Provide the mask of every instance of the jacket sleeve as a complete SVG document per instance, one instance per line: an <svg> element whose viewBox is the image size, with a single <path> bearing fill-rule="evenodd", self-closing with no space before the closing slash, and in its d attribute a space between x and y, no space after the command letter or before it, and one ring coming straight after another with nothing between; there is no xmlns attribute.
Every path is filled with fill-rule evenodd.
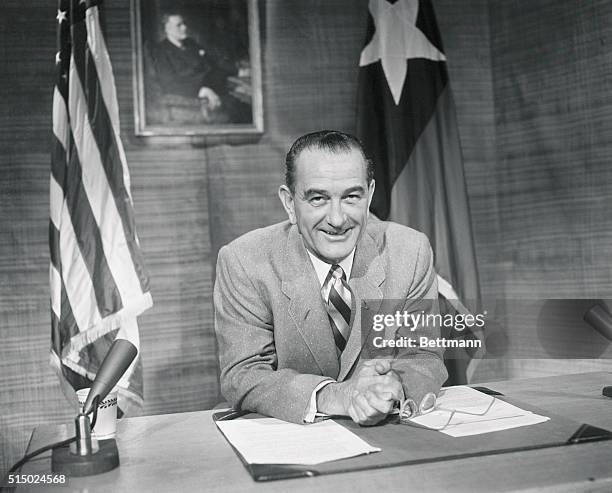
<svg viewBox="0 0 612 493"><path fill-rule="evenodd" d="M416 403L420 403L424 396L430 392L437 394L447 377L447 373L443 358L443 348L436 345L432 347L420 345L422 336L429 341L436 341L440 336L439 319L430 317L427 323L423 323L423 318L429 315L439 315L437 276L434 267L433 253L427 237L421 234L414 270L411 274L412 278L403 309L407 312L422 316L421 322L412 331L406 327L401 327L397 335L412 338L416 343L416 348L404 348L396 354L393 367L400 375L403 384L405 396L414 399Z"/></svg>
<svg viewBox="0 0 612 493"><path fill-rule="evenodd" d="M216 279L214 290L215 328L218 344L221 391L224 397L237 409L243 409L297 423L304 423L313 391L320 383L330 379L322 375L304 374L288 368L278 369L274 338L274 323L272 309L266 299L265 289L250 278L239 257L230 245L220 250L217 262Z"/></svg>

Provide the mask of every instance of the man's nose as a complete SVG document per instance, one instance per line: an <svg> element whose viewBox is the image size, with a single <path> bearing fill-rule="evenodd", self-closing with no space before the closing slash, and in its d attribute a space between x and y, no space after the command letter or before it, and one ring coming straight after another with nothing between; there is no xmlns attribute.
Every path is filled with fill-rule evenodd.
<svg viewBox="0 0 612 493"><path fill-rule="evenodd" d="M330 225L336 228L342 227L345 223L346 219L346 215L343 209L340 201L332 201L328 212L328 216L327 220Z"/></svg>

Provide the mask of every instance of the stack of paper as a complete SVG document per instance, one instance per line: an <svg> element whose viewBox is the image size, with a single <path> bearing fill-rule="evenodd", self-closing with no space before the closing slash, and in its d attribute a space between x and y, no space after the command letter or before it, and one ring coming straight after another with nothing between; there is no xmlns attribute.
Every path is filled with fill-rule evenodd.
<svg viewBox="0 0 612 493"><path fill-rule="evenodd" d="M380 448L373 447L342 426L330 420L308 425L301 425L290 423L273 418L261 418L257 419L240 419L225 421L217 421L216 424L227 439L249 464L289 464L312 465L380 451Z"/></svg>
<svg viewBox="0 0 612 493"><path fill-rule="evenodd" d="M457 386L442 389L438 397L435 409L431 412L408 420L418 425L438 430L453 437L459 437L486 433L541 423L550 419L515 406L466 386Z"/></svg>

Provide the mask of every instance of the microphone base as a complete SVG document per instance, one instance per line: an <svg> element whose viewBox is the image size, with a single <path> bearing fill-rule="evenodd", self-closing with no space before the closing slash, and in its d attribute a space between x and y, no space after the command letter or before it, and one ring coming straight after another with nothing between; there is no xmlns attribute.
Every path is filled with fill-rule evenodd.
<svg viewBox="0 0 612 493"><path fill-rule="evenodd" d="M119 467L119 455L115 439L98 440L99 450L94 454L83 456L72 454L68 446L53 449L52 454L52 472L60 474L64 474L69 477L74 477L94 475L103 473Z"/></svg>

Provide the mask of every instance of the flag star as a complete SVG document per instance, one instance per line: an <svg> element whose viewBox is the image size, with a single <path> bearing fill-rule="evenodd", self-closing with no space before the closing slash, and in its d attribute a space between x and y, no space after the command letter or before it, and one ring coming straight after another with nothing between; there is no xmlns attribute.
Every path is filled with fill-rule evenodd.
<svg viewBox="0 0 612 493"><path fill-rule="evenodd" d="M59 50L56 54L55 59L55 63L58 64L61 62L61 53Z"/></svg>
<svg viewBox="0 0 612 493"><path fill-rule="evenodd" d="M56 18L59 24L60 24L64 21L67 20L67 13L66 11L62 11L58 9Z"/></svg>
<svg viewBox="0 0 612 493"><path fill-rule="evenodd" d="M390 4L385 0L369 0L369 9L375 23L376 31L370 43L362 50L359 66L366 66L380 60L396 106L399 102L407 73L407 60L415 58L422 58L437 61L446 61L445 55L436 48L416 26L419 0L399 0L394 4Z"/></svg>

